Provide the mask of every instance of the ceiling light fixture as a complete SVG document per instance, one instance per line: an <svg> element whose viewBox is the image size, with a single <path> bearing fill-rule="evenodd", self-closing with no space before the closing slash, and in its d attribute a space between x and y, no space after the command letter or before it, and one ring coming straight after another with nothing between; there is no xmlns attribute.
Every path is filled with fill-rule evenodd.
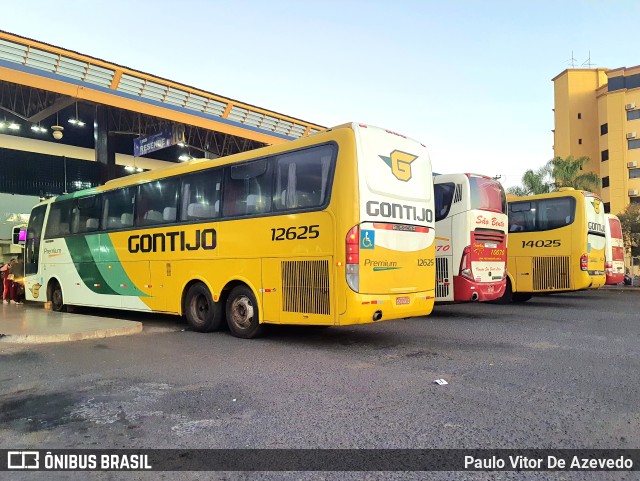
<svg viewBox="0 0 640 481"><path fill-rule="evenodd" d="M20 125L14 122L12 122L8 124L8 128L11 130L18 130L20 129Z"/></svg>
<svg viewBox="0 0 640 481"><path fill-rule="evenodd" d="M67 121L73 125L81 127L85 126L85 123L79 119L78 112L78 102L76 102L76 113L75 118L72 118Z"/></svg>
<svg viewBox="0 0 640 481"><path fill-rule="evenodd" d="M58 113L56 113L56 125L51 126L52 134L52 135L55 140L60 140L61 138L62 140L64 127L58 125Z"/></svg>

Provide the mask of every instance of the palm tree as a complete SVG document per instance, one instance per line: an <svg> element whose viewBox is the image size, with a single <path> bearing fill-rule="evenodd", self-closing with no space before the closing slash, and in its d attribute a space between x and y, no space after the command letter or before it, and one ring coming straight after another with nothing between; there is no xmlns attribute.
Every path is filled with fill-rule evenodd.
<svg viewBox="0 0 640 481"><path fill-rule="evenodd" d="M548 162L548 168L550 169L551 175L555 180L555 188L567 187L571 187L578 190L595 191L600 189L600 179L598 175L593 172L583 172L583 166L591 160L585 156L577 158L569 156L564 159L560 157L556 157Z"/></svg>
<svg viewBox="0 0 640 481"><path fill-rule="evenodd" d="M507 192L514 195L521 196L541 194L550 192L552 185L551 176L551 169L548 163L535 170L529 169L524 174L522 178L522 185L508 188Z"/></svg>

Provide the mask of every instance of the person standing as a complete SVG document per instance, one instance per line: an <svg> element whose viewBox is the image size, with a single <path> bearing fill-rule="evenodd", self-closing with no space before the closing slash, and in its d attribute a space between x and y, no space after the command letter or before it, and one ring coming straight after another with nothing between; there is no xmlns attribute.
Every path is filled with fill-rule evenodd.
<svg viewBox="0 0 640 481"><path fill-rule="evenodd" d="M16 303L14 298L15 294L14 279L13 267L17 262L15 258L6 265L1 268L3 272L4 277L3 282L3 301L5 304L12 303Z"/></svg>

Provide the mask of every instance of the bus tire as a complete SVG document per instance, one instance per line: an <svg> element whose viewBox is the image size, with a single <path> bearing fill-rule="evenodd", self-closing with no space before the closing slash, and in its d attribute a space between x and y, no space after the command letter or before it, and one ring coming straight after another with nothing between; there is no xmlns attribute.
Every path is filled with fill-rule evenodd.
<svg viewBox="0 0 640 481"><path fill-rule="evenodd" d="M65 308L63 296L60 284L56 281L54 281L51 287L51 296L50 298L52 311L61 312L65 311Z"/></svg>
<svg viewBox="0 0 640 481"><path fill-rule="evenodd" d="M507 278L504 295L495 301L495 302L499 304L508 304L512 302L513 298L513 294L510 280Z"/></svg>
<svg viewBox="0 0 640 481"><path fill-rule="evenodd" d="M527 301L531 299L532 298L532 294L524 293L512 293L512 302L517 303L522 303Z"/></svg>
<svg viewBox="0 0 640 481"><path fill-rule="evenodd" d="M262 334L264 327L259 321L260 319L257 301L252 291L247 286L241 285L233 288L228 297L226 305L226 313L227 325L234 336L246 339L257 337Z"/></svg>
<svg viewBox="0 0 640 481"><path fill-rule="evenodd" d="M218 329L222 322L222 316L221 307L219 303L214 302L210 292L206 285L201 282L197 282L188 289L185 299L184 311L186 320L191 328L195 331L200 332L210 332Z"/></svg>

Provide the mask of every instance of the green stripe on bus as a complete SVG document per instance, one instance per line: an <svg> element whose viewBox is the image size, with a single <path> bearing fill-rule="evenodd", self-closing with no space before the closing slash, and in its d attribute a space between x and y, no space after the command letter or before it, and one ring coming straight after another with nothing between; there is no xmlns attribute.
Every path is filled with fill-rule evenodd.
<svg viewBox="0 0 640 481"><path fill-rule="evenodd" d="M142 297L151 297L138 289L134 283L123 268L115 249L108 234L86 236L87 242L95 261L102 276L110 287L119 295L124 295Z"/></svg>
<svg viewBox="0 0 640 481"><path fill-rule="evenodd" d="M93 257L85 236L74 236L65 238L66 244L77 271L85 285L92 291L99 294L117 294L108 284L100 272Z"/></svg>

